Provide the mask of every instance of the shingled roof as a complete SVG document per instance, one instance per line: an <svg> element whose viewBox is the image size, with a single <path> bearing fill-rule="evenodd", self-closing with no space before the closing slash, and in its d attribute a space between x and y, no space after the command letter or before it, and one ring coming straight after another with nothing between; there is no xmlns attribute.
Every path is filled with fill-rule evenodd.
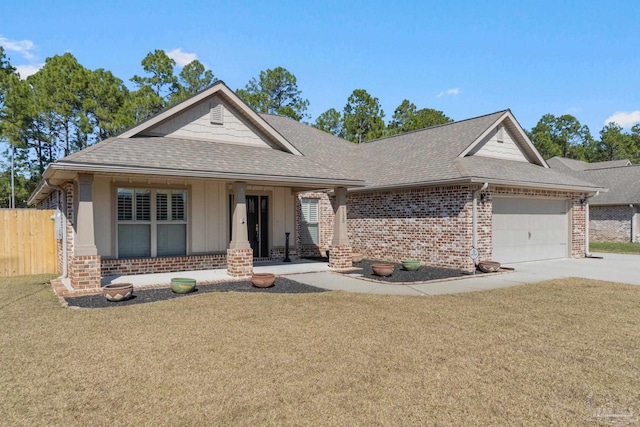
<svg viewBox="0 0 640 427"><path fill-rule="evenodd" d="M367 183L365 189L395 188L453 182L488 182L537 187L594 191L600 187L586 181L537 164L476 156L460 156L489 129L510 114L508 109L487 115L384 138L361 144L354 144L286 117L262 114L263 118L305 155L355 175Z"/></svg>
<svg viewBox="0 0 640 427"><path fill-rule="evenodd" d="M77 172L93 172L251 181L311 189L332 188L338 186L369 189L384 189L458 183L488 182L492 184L585 191L596 191L603 188L582 177L549 168L508 109L478 117L384 138L361 144L355 144L286 117L255 113L221 81L208 89L111 138L52 163L45 172L44 179L56 177L60 182ZM239 143L195 139L184 135L149 135L149 130L190 110L216 97L220 99L269 143L264 147ZM483 157L478 151L499 125L507 128L522 156L512 160ZM30 198L31 204L50 190L43 183Z"/></svg>
<svg viewBox="0 0 640 427"><path fill-rule="evenodd" d="M622 160L592 163L588 163L577 160L557 157L547 160L550 167L563 173L580 179L589 181L609 189L609 192L601 193L591 199L591 205L605 205L640 204L640 165L631 165L630 161L626 159Z"/></svg>

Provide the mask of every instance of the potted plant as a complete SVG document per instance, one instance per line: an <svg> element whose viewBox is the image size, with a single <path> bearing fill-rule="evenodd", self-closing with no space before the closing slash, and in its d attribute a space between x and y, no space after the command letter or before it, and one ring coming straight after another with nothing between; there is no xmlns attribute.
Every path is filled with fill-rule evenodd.
<svg viewBox="0 0 640 427"><path fill-rule="evenodd" d="M133 291L133 283L111 283L106 285L102 289L104 297L109 301L116 302L123 301L128 299L132 297Z"/></svg>
<svg viewBox="0 0 640 427"><path fill-rule="evenodd" d="M174 293L185 294L191 292L195 289L196 283L196 279L184 278L171 278L171 288Z"/></svg>
<svg viewBox="0 0 640 427"><path fill-rule="evenodd" d="M273 286L276 278L273 273L254 273L251 278L251 282L254 287L263 288L267 288Z"/></svg>
<svg viewBox="0 0 640 427"><path fill-rule="evenodd" d="M500 269L501 264L499 262L495 261L480 261L478 264L478 268L483 272L487 273L496 272Z"/></svg>
<svg viewBox="0 0 640 427"><path fill-rule="evenodd" d="M408 260L403 260L402 263L404 269L410 271L415 271L419 269L420 267L420 262L419 260L407 259Z"/></svg>
<svg viewBox="0 0 640 427"><path fill-rule="evenodd" d="M386 277L392 275L394 271L395 267L395 265L393 264L381 263L379 264L373 264L372 267L374 274L382 277Z"/></svg>

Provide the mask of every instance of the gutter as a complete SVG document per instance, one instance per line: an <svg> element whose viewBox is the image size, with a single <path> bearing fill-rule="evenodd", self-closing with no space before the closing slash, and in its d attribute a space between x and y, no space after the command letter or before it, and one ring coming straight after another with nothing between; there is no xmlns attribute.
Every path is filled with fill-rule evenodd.
<svg viewBox="0 0 640 427"><path fill-rule="evenodd" d="M472 206L472 228L473 232L472 243L472 247L477 250L478 248L478 234L477 227L478 229L477 210L477 197L479 193L487 189L489 184L488 182L485 182L481 188L472 192L473 197ZM477 266L479 260L475 259L474 262Z"/></svg>
<svg viewBox="0 0 640 427"><path fill-rule="evenodd" d="M43 179L43 187L47 187L52 189L58 191L58 194L63 193L63 207L62 212L65 212L61 216L61 221L63 230L62 235L62 253L63 251L62 260L62 274L61 278L65 279L68 275L68 264L67 241L67 193L65 189L59 186L54 185L50 183L48 179ZM57 210L59 210L60 201L58 198ZM53 214L55 215L59 213Z"/></svg>

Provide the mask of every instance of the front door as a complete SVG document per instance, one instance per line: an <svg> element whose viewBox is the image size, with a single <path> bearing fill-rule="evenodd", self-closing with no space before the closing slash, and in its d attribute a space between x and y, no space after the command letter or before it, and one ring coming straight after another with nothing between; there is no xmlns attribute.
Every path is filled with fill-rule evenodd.
<svg viewBox="0 0 640 427"><path fill-rule="evenodd" d="M269 232L268 227L268 196L246 196L247 217L248 237L255 258L268 257L268 236Z"/></svg>

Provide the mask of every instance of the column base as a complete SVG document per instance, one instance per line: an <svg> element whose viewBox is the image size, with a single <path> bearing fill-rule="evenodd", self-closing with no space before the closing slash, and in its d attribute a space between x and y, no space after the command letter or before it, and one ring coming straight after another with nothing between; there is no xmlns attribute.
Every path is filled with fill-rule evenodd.
<svg viewBox="0 0 640 427"><path fill-rule="evenodd" d="M227 275L234 277L250 277L253 273L253 249L227 249Z"/></svg>
<svg viewBox="0 0 640 427"><path fill-rule="evenodd" d="M69 258L68 270L68 274L72 287L77 290L100 289L101 287L101 256L97 255L83 255L81 256L73 256Z"/></svg>
<svg viewBox="0 0 640 427"><path fill-rule="evenodd" d="M341 270L348 269L352 267L352 250L350 245L338 245L330 247L329 266L331 268Z"/></svg>

